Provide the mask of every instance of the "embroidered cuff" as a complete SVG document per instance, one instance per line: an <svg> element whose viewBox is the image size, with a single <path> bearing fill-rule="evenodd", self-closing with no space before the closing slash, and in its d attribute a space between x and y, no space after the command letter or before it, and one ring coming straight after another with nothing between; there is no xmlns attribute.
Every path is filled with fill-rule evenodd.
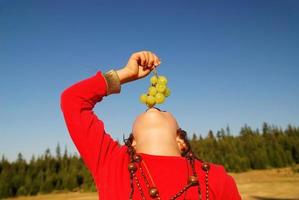
<svg viewBox="0 0 299 200"><path fill-rule="evenodd" d="M115 70L111 70L103 74L104 77L106 81L107 87L107 95L118 93L120 93L121 87L120 80L118 76L116 71Z"/></svg>

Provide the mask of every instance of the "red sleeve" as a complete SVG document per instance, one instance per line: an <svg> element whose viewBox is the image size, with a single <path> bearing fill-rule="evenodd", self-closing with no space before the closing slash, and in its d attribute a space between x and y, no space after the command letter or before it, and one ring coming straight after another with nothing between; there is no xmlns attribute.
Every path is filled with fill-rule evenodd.
<svg viewBox="0 0 299 200"><path fill-rule="evenodd" d="M121 148L116 141L115 141L105 132L104 123L94 114L93 109L96 103L101 101L103 97L107 95L107 87L105 79L100 71L93 76L79 82L66 89L61 95L61 107L66 124L71 137L82 158L94 177L103 166L113 152Z"/></svg>
<svg viewBox="0 0 299 200"><path fill-rule="evenodd" d="M226 176L225 185L224 183L224 188L222 196L225 197L222 199L231 200L241 200L241 197L238 191L237 186L234 180L231 176L227 174Z"/></svg>

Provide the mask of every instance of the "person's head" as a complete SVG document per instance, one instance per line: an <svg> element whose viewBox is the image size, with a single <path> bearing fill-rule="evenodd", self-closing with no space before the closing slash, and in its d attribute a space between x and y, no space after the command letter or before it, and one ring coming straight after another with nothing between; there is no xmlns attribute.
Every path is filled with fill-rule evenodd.
<svg viewBox="0 0 299 200"><path fill-rule="evenodd" d="M199 160L193 153L188 139L186 131L182 130L179 126L176 120L172 114L168 112L162 111L159 109L154 107L147 110L136 118L132 128L132 132L128 138L124 140L125 144L128 148L127 147L127 152L129 155L129 162L128 167L130 174L130 185L131 189L130 194L130 199L134 198L133 197L134 191L134 174L137 169L136 163L141 161L140 155L136 155L136 153L144 153L156 155L168 155L175 156L180 155L186 158L186 162L190 163L193 175L192 177L197 177L195 169L195 159ZM199 195L201 195L197 178L192 184L198 185L198 191ZM184 188L189 188L190 184L191 183L188 183L189 186Z"/></svg>
<svg viewBox="0 0 299 200"><path fill-rule="evenodd" d="M186 137L186 132L181 129L173 115L169 112L163 111L155 107L148 109L137 117L134 122L132 129L132 133L130 137L131 141L131 144L137 152L148 153L152 154L177 155L184 155L185 152L190 149L189 143Z"/></svg>

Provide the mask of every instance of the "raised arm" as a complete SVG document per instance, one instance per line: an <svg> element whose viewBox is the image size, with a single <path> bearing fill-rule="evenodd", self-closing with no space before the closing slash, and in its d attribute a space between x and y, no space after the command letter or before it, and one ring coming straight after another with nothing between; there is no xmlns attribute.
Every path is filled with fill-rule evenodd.
<svg viewBox="0 0 299 200"><path fill-rule="evenodd" d="M150 52L143 51L132 54L127 64L124 68L115 71L111 70L106 73L98 72L93 76L78 82L64 90L61 96L61 107L68 130L73 141L85 163L93 175L97 174L97 173L109 158L112 155L117 152L120 148L117 142L112 139L105 131L104 123L94 114L93 109L96 103L101 101L104 97L114 93L119 93L121 89L121 84L142 78L149 74L154 67L159 65L160 62L157 56Z"/></svg>

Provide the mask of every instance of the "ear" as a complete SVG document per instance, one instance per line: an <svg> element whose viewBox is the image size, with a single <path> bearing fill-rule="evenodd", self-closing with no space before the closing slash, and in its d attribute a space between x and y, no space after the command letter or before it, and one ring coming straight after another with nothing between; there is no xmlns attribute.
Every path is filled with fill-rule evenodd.
<svg viewBox="0 0 299 200"><path fill-rule="evenodd" d="M180 139L182 138L178 135L177 137L176 135L176 141L180 151L183 152L185 151L187 147L183 139Z"/></svg>

